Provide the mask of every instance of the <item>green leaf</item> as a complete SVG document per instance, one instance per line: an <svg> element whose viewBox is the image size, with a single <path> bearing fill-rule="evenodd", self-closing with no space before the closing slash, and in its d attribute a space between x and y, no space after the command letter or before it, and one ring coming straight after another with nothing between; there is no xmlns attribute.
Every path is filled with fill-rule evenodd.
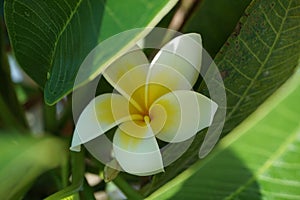
<svg viewBox="0 0 300 200"><path fill-rule="evenodd" d="M215 56L232 32L236 26L240 18L251 1L252 0L234 0L236 1L228 0L203 0L197 6L192 16L183 27L183 32L198 32L201 34L203 42L203 47L209 52L212 57L216 57Z"/></svg>
<svg viewBox="0 0 300 200"><path fill-rule="evenodd" d="M299 24L300 16L300 0L273 1L265 0L254 0L245 11L246 15L240 19L240 29L233 33L217 55L214 61L218 66L224 81L227 99L227 113L225 125L222 132L223 135L227 134L247 117L291 76L299 62L300 54L300 28ZM203 140L203 134L199 133L193 143L186 153L179 159L167 168L165 173L156 175L151 184L146 186L143 190L145 194L150 193L172 178L198 159L198 152ZM202 84L198 90L198 92L207 93Z"/></svg>
<svg viewBox="0 0 300 200"><path fill-rule="evenodd" d="M221 141L213 153L204 160L200 161L168 183L163 187L151 195L148 199L200 199L237 199L300 199L300 177L299 168L300 158L299 154L300 146L300 109L299 105L300 93L300 70L298 73L248 119L230 134Z"/></svg>
<svg viewBox="0 0 300 200"><path fill-rule="evenodd" d="M85 166L84 159L84 152L86 152L82 150L81 152L72 152L71 154L72 168L72 184L57 192L46 198L45 200L49 200L66 199L64 198L71 199L78 199L79 191L82 190L83 183L84 179Z"/></svg>
<svg viewBox="0 0 300 200"><path fill-rule="evenodd" d="M151 26L155 26L166 13L175 5L178 0L159 0L151 1L129 0L125 1L103 0L70 0L56 1L36 0L31 1L23 0L5 0L5 18L11 42L17 59L21 66L30 77L38 83L40 87L44 88L45 94L45 101L49 104L54 104L65 95L72 91L77 72L83 60L92 49L100 42L116 34L129 29ZM121 49L129 49L132 45L146 34L151 29L145 29L137 34L131 35L124 41L118 41L110 46L104 58L103 63L119 55ZM95 73L99 73L99 69L93 69L89 75L95 78Z"/></svg>
<svg viewBox="0 0 300 200"><path fill-rule="evenodd" d="M247 16L241 19L241 30L237 30L229 39L227 44L221 49L215 60L223 76L223 80L226 88L227 100L227 121L223 132L226 133L230 131L251 113L292 75L299 63L300 53L300 28L299 24L300 16L300 0L289 0L281 1L255 0L245 12Z"/></svg>
<svg viewBox="0 0 300 200"><path fill-rule="evenodd" d="M65 143L58 139L52 137L34 138L30 136L22 136L10 131L0 131L0 144L1 148L0 155L0 179L2 180L0 184L0 199L20 199L25 193L34 180L45 171L57 167L62 164L63 160L66 159L67 147Z"/></svg>
<svg viewBox="0 0 300 200"><path fill-rule="evenodd" d="M5 49L6 45L5 44L5 34L2 22L2 18L0 18L0 78L1 76L0 83L1 87L0 88L0 110L2 111L0 115L0 121L4 122L5 125L10 128L15 128L24 129L28 127L23 110L18 101L15 89L13 83L11 79L11 74L8 61L7 56Z"/></svg>

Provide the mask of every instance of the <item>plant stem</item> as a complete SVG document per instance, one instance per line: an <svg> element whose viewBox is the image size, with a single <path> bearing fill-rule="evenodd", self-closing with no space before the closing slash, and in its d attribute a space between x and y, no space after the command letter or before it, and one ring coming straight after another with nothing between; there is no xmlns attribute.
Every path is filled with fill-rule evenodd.
<svg viewBox="0 0 300 200"><path fill-rule="evenodd" d="M81 194L80 195L81 199L94 200L95 200L94 192L93 190L88 183L86 179L84 179L83 187L84 187L83 191L79 193Z"/></svg>
<svg viewBox="0 0 300 200"><path fill-rule="evenodd" d="M8 105L7 105L2 97L1 93L0 96L0 111L1 109L0 116L1 122L3 122L5 126L10 128L20 130L22 132L23 129L24 131L24 128L19 122L9 109Z"/></svg>
<svg viewBox="0 0 300 200"><path fill-rule="evenodd" d="M68 197L77 193L82 189L84 177L85 168L84 159L84 151L82 148L81 152L75 153L76 152L71 152L72 168L72 184L64 189L46 198L45 200L53 200L62 199Z"/></svg>
<svg viewBox="0 0 300 200"><path fill-rule="evenodd" d="M45 129L46 131L54 133L56 130L57 125L56 112L56 108L55 104L54 106L49 106L45 104L44 105L44 121Z"/></svg>
<svg viewBox="0 0 300 200"><path fill-rule="evenodd" d="M174 15L172 20L171 20L170 24L168 28L174 30L178 31L182 28L186 21L186 20L189 16L191 12L190 12L192 8L196 6L196 4L201 3L201 1L197 0L182 0L180 6Z"/></svg>
<svg viewBox="0 0 300 200"><path fill-rule="evenodd" d="M66 157L62 159L64 159L61 167L61 173L62 181L61 179L62 185L63 189L64 188L68 186L69 169L69 164L68 160L69 156Z"/></svg>
<svg viewBox="0 0 300 200"><path fill-rule="evenodd" d="M113 181L117 186L125 195L128 199L133 200L139 200L144 199L142 195L132 188L132 186L130 186L119 174Z"/></svg>

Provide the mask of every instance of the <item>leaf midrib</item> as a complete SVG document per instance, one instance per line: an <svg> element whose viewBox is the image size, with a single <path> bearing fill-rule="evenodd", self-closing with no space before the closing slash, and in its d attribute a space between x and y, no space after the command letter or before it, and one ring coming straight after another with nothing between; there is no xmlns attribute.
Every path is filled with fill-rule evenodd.
<svg viewBox="0 0 300 200"><path fill-rule="evenodd" d="M50 77L51 75L50 71L51 71L55 55L56 49L58 45L57 45L60 40L60 39L62 35L65 31L68 26L73 18L73 17L78 10L78 8L79 8L81 4L84 0L79 0L74 9L74 10L71 11L70 15L65 24L64 24L62 29L57 36L55 41L54 44L54 48L52 52L51 51L50 60L50 65L49 65L50 67L48 71L50 73ZM46 78L49 79L49 77Z"/></svg>
<svg viewBox="0 0 300 200"><path fill-rule="evenodd" d="M285 141L271 157L257 170L257 173L255 173L250 177L246 183L242 185L238 188L229 196L225 198L223 198L227 200L232 199L242 192L245 189L252 183L257 179L259 178L259 176L263 174L277 159L285 153L289 145L290 144L294 141L295 141L298 135L298 131L300 130L300 125L294 130L296 131L285 140Z"/></svg>
<svg viewBox="0 0 300 200"><path fill-rule="evenodd" d="M285 15L283 19L277 34L275 32L276 36L272 45L269 49L269 51L264 61L262 62L261 66L257 72L254 77L251 81L247 88L244 92L239 100L235 105L235 106L227 116L226 118L228 119L232 118L231 117L239 107L242 102L245 98L255 82L261 73L269 59L282 33L283 26L287 18L287 15L290 9L291 3L291 1L290 1L288 6L285 11Z"/></svg>

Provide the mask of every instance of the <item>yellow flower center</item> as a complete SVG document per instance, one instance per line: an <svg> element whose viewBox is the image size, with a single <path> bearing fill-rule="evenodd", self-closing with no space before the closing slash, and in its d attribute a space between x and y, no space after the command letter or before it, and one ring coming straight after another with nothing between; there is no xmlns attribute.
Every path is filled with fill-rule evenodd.
<svg viewBox="0 0 300 200"><path fill-rule="evenodd" d="M145 117L144 115L144 122L147 124L151 123L150 122L150 118L147 114Z"/></svg>
<svg viewBox="0 0 300 200"><path fill-rule="evenodd" d="M151 111L151 106L156 99L167 93L171 92L171 90L161 85L153 83L146 85L144 85L136 89L132 94L129 101L130 101L130 114L133 115L140 115L142 120L133 120L134 122L140 126L144 126L151 125L153 126L151 122L155 119L159 117L157 111ZM158 131L158 128L154 128L157 129ZM163 121L162 124L164 123Z"/></svg>

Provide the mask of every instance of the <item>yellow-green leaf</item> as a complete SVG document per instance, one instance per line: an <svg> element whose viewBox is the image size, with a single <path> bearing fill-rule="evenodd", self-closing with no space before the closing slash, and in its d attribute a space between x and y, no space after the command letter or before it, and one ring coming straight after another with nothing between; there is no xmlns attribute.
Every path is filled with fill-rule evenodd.
<svg viewBox="0 0 300 200"><path fill-rule="evenodd" d="M253 200L260 199L300 199L300 158L299 154L300 146L300 108L299 104L300 94L300 70L294 77L276 93L259 109L252 116L239 126L229 135L222 140L212 154L204 160L199 161L190 168L181 174L151 195L148 199L192 199L249 199Z"/></svg>
<svg viewBox="0 0 300 200"><path fill-rule="evenodd" d="M44 172L48 170L60 166L65 159L68 151L67 145L59 139L52 137L35 138L31 136L20 135L10 131L0 131L0 145L1 149L0 154L0 179L2 180L0 183L0 199L20 199L25 193L33 181Z"/></svg>
<svg viewBox="0 0 300 200"><path fill-rule="evenodd" d="M227 99L227 112L226 121L222 132L222 136L228 133L252 113L293 74L296 67L299 63L300 55L300 0L254 0L246 10L244 15L241 19L239 29L236 29L221 49L215 58L215 62L219 68L224 82ZM178 160L166 169L165 173L156 175L152 184L144 188L144 191L149 192L153 191L182 171L191 164L199 159L198 155L199 149L203 140L203 134L198 134L195 140L187 152ZM199 92L207 92L202 84L198 89Z"/></svg>

